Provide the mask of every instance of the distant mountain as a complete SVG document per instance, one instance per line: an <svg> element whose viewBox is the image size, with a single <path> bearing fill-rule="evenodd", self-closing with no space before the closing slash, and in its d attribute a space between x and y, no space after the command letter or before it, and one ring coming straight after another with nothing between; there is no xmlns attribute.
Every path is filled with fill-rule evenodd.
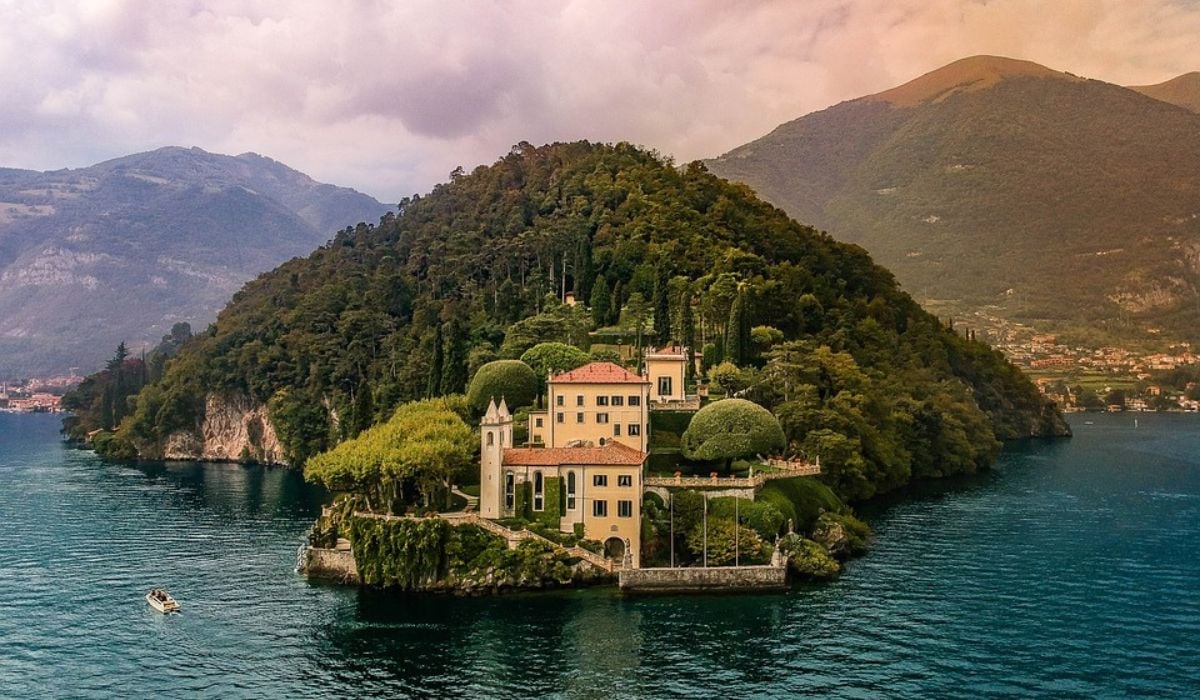
<svg viewBox="0 0 1200 700"><path fill-rule="evenodd" d="M765 136L706 163L715 174L743 182L799 220L812 222L840 239L862 245L921 301L943 300L975 308L991 306L998 314L1129 336L1159 327L1175 337L1200 337L1200 116L1119 86L1055 71L1026 61L980 55L953 63L886 92L845 102L782 125Z"/></svg>
<svg viewBox="0 0 1200 700"><path fill-rule="evenodd" d="M1131 89L1156 99L1183 107L1194 112L1200 113L1200 72L1189 72L1165 82L1153 85L1137 86L1130 86Z"/></svg>
<svg viewBox="0 0 1200 700"><path fill-rule="evenodd" d="M368 195L318 182L271 159L250 153L234 157L172 147L115 159L88 168L42 172L0 168L0 376L54 372L77 366L86 373L97 368L123 339L134 348L156 342L178 321L188 321L201 330L239 287L253 277L332 238L336 230L362 222L376 222L388 208Z"/></svg>

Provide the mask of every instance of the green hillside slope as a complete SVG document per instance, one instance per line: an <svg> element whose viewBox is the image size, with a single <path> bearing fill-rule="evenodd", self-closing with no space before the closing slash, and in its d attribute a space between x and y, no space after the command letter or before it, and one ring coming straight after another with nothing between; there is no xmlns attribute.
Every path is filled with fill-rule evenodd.
<svg viewBox="0 0 1200 700"><path fill-rule="evenodd" d="M1177 337L1200 338L1200 116L1118 86L1061 73L1027 62L991 57L962 60L893 90L847 102L795 120L708 163L714 173L744 183L797 218L830 231L836 238L862 245L920 300L949 300L975 307L994 305L1000 314L1026 319L1050 319L1138 334L1158 325Z"/></svg>
<svg viewBox="0 0 1200 700"><path fill-rule="evenodd" d="M720 348L725 333L767 324L782 332L774 349L757 353L741 345L750 395L781 416L793 449L822 449L830 480L849 496L863 497L904 484L911 478L969 471L989 463L1001 438L1065 433L1065 424L1027 379L992 350L956 335L918 307L861 249L834 241L695 164L679 168L635 147L569 143L535 148L523 143L494 165L454 177L375 226L348 229L307 258L293 260L243 287L210 330L192 340L168 366L165 378L144 390L121 431L152 457L172 430L198 430L207 391L246 395L267 405L293 464L391 413L400 402L462 391L473 367L498 355L517 356L534 341L557 340L588 346L587 330L611 313L564 306L556 300L571 290L577 299L610 298L609 309L625 308L625 319L661 299L665 318L682 319L683 304L695 310L694 344ZM658 339L687 337L686 322L645 331Z"/></svg>

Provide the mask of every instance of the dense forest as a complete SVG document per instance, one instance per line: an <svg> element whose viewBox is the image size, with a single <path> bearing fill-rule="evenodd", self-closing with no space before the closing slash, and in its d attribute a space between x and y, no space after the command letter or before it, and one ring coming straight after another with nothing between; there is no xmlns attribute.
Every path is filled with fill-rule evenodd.
<svg viewBox="0 0 1200 700"><path fill-rule="evenodd" d="M625 144L603 145L582 142L533 147L522 142L496 163L468 174L459 169L427 195L407 198L378 224L346 229L307 258L293 260L247 284L207 330L195 337L167 364L164 376L141 389L119 431L144 457L156 457L170 432L198 429L208 392L247 395L266 405L291 463L297 464L384 419L402 402L464 392L475 369L497 358L517 358L539 342L557 341L595 352L596 331L640 344L679 341L696 350L716 386L764 405L781 420L790 453L820 454L829 482L845 496L862 499L918 478L973 470L991 462L1003 438L1064 433L1066 424L1021 373L985 345L960 337L922 309L861 248L839 243L756 198L747 187L715 178L698 162L679 167L656 154ZM563 304L569 293L581 304Z"/></svg>

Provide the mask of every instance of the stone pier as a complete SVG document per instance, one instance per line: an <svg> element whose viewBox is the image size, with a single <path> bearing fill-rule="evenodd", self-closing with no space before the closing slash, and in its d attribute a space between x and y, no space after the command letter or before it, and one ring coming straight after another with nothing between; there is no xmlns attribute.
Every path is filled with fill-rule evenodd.
<svg viewBox="0 0 1200 700"><path fill-rule="evenodd" d="M634 593L728 592L775 591L787 589L786 565L762 565L757 566L692 567L627 569L619 572L619 586L623 591Z"/></svg>

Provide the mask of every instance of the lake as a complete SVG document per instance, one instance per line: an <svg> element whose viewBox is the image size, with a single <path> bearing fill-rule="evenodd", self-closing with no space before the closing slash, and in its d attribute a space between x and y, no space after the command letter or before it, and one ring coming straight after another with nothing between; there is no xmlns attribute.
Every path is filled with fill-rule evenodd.
<svg viewBox="0 0 1200 700"><path fill-rule="evenodd" d="M1011 444L991 473L930 487L861 510L876 531L874 547L836 582L773 595L625 598L611 588L471 599L405 596L308 583L294 572L297 550L324 497L291 471L221 464L112 465L59 443L57 416L0 414L0 521L11 536L0 550L0 697L241 697L392 696L781 697L803 694L854 697L1020 695L1084 696L1195 695L1200 684L1200 416L1137 415L1074 417L1075 439ZM170 588L185 608L169 618L152 612L141 596L158 584Z"/></svg>

